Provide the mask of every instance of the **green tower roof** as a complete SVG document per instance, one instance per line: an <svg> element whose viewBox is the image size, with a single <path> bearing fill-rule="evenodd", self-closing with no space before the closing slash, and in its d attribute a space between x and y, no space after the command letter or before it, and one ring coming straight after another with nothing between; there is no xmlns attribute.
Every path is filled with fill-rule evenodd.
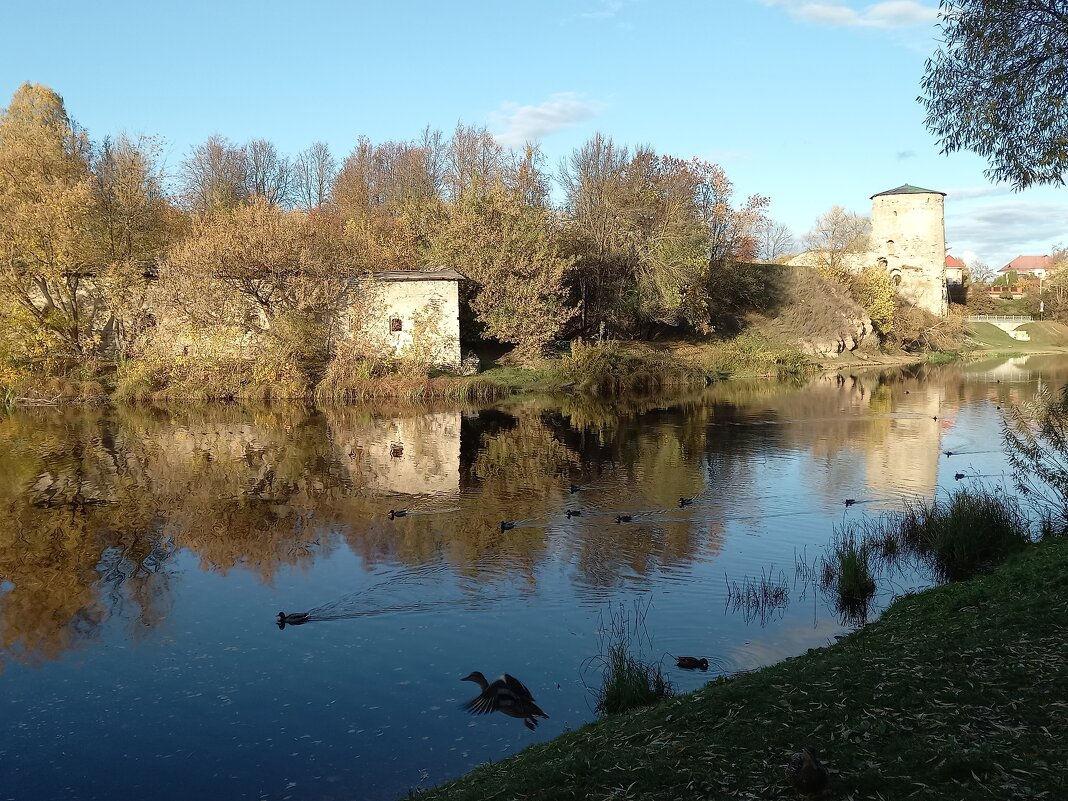
<svg viewBox="0 0 1068 801"><path fill-rule="evenodd" d="M901 186L875 194L871 198L882 196L909 194L936 194L944 196L946 193L934 190L926 189L909 184L905 184Z"/></svg>

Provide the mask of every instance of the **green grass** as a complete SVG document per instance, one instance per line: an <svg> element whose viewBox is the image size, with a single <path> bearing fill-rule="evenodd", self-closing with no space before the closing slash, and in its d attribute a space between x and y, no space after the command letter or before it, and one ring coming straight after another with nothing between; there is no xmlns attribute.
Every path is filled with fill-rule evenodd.
<svg viewBox="0 0 1068 801"><path fill-rule="evenodd" d="M951 351L935 351L927 354L927 363L934 365L946 364L955 362L960 359L960 353Z"/></svg>
<svg viewBox="0 0 1068 801"><path fill-rule="evenodd" d="M898 599L880 619L834 645L750 674L715 681L697 692L590 724L496 764L481 767L468 776L424 795L434 801L494 799L797 799L782 777L787 755L806 745L814 746L833 771L826 799L889 799L1064 798L1068 792L1068 600L1068 541L1052 540L1025 548L992 574Z"/></svg>

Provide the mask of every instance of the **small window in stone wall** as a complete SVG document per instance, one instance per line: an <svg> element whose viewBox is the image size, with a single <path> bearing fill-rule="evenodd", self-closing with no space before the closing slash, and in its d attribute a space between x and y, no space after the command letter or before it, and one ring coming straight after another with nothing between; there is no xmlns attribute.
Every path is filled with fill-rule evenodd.
<svg viewBox="0 0 1068 801"><path fill-rule="evenodd" d="M884 268L888 268L888 260L884 257L880 257L878 260L878 266Z"/></svg>
<svg viewBox="0 0 1068 801"><path fill-rule="evenodd" d="M401 318L397 317L392 317L389 322L390 328L390 333L395 333L402 332L403 327Z"/></svg>
<svg viewBox="0 0 1068 801"><path fill-rule="evenodd" d="M887 252L891 255L895 255L896 247L894 240L888 240L886 244L887 246Z"/></svg>
<svg viewBox="0 0 1068 801"><path fill-rule="evenodd" d="M892 284L896 287L900 286L902 281L902 277L900 273L894 273L891 277Z"/></svg>

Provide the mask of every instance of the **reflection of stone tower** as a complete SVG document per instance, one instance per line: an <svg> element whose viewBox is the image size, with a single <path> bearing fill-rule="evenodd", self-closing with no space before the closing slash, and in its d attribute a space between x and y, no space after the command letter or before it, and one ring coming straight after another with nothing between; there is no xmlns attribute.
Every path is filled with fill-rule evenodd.
<svg viewBox="0 0 1068 801"><path fill-rule="evenodd" d="M872 247L871 251L878 264L887 268L901 296L915 305L939 316L946 316L948 307L945 273L944 193L920 188L907 184L872 196Z"/></svg>

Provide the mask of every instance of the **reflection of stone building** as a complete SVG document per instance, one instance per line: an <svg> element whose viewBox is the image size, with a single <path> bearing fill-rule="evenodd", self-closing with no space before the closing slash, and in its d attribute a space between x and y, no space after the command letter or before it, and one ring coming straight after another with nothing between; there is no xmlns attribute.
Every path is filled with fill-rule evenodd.
<svg viewBox="0 0 1068 801"><path fill-rule="evenodd" d="M347 452L351 475L357 486L385 494L433 494L458 492L460 485L460 440L461 416L459 411L446 411L406 417L376 417L354 429L336 431L335 435L340 446Z"/></svg>
<svg viewBox="0 0 1068 801"><path fill-rule="evenodd" d="M941 384L918 382L912 386L908 396L897 398L894 404L894 413L888 420L888 428L882 438L873 441L866 447L865 484L873 491L897 495L907 492L931 498L936 489L942 429L949 422L941 419L944 389Z"/></svg>

